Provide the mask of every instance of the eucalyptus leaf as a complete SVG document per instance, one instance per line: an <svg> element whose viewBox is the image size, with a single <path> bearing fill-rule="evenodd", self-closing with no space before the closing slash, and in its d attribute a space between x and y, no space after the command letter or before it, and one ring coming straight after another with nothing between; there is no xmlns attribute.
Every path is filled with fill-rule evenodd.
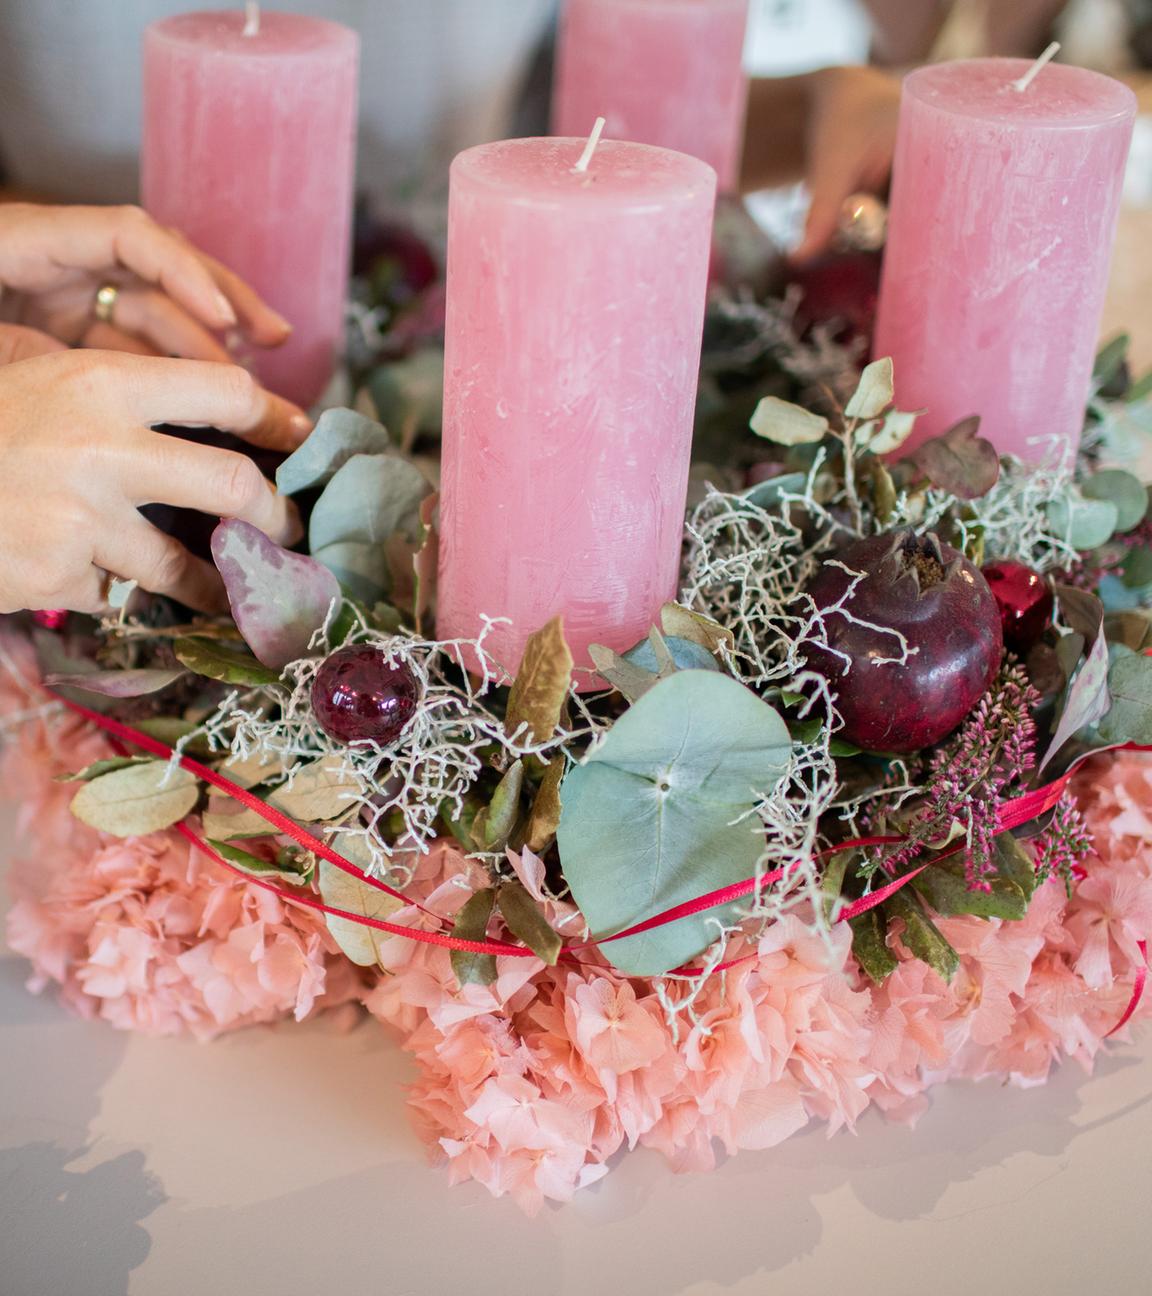
<svg viewBox="0 0 1152 1296"><path fill-rule="evenodd" d="M882 524L887 522L891 517L896 504L897 496L892 476L880 459L876 458L871 461L871 472L873 507L876 518Z"/></svg>
<svg viewBox="0 0 1152 1296"><path fill-rule="evenodd" d="M651 689L659 680L659 676L644 668L630 663L622 656L602 645L592 644L588 649L590 657L600 676L630 702L634 703Z"/></svg>
<svg viewBox="0 0 1152 1296"><path fill-rule="evenodd" d="M493 910L495 899L495 891L489 888L475 892L458 912L452 934L459 939L475 942L487 941L487 926ZM495 957L489 954L458 950L451 950L451 964L459 985L475 984L488 985L495 981L498 972Z"/></svg>
<svg viewBox="0 0 1152 1296"><path fill-rule="evenodd" d="M280 682L279 672L261 664L254 656L221 642L190 637L176 640L173 645L173 651L180 662L196 674L230 684L266 686Z"/></svg>
<svg viewBox="0 0 1152 1296"><path fill-rule="evenodd" d="M663 604L660 615L661 628L666 636L689 640L700 645L715 654L726 648L731 648L734 643L734 633L711 618L675 602Z"/></svg>
<svg viewBox="0 0 1152 1296"><path fill-rule="evenodd" d="M1134 653L1117 658L1110 667L1108 684L1112 698L1111 708L1099 724L1099 735L1107 743L1133 742L1143 745L1152 744L1152 657Z"/></svg>
<svg viewBox="0 0 1152 1296"><path fill-rule="evenodd" d="M154 757L125 756L100 759L72 774L58 776L58 781L67 782L88 782L105 774L132 766L155 763Z"/></svg>
<svg viewBox="0 0 1152 1296"><path fill-rule="evenodd" d="M266 666L278 671L292 661L307 655L312 634L323 624L333 606L341 597L337 580L324 565L312 558L283 549L254 526L236 519L227 519L216 528L211 543L213 558L224 581L232 613L240 632L256 657Z"/></svg>
<svg viewBox="0 0 1152 1296"><path fill-rule="evenodd" d="M881 419L866 425L866 428L859 429L856 440L858 446L865 447L874 455L884 455L892 453L903 445L912 434L919 412L911 412L891 410Z"/></svg>
<svg viewBox="0 0 1152 1296"><path fill-rule="evenodd" d="M355 455L338 469L314 507L309 526L309 547L314 554L336 543L382 544L398 532L414 544L421 541L420 503L433 489L421 472L407 460L393 456Z"/></svg>
<svg viewBox="0 0 1152 1296"><path fill-rule="evenodd" d="M505 922L512 934L546 963L552 967L556 964L562 945L562 939L547 922L537 903L519 880L508 880L501 883L497 895L497 902Z"/></svg>
<svg viewBox="0 0 1152 1296"><path fill-rule="evenodd" d="M546 742L555 732L569 694L573 659L564 635L562 618L557 616L531 635L526 642L517 674L509 694L505 723L506 733L513 734L522 725L526 724L528 734L537 743Z"/></svg>
<svg viewBox="0 0 1152 1296"><path fill-rule="evenodd" d="M126 669L122 670L101 670L80 674L48 674L43 682L50 687L67 687L83 691L89 691L113 698L124 698L141 696L158 692L184 676L187 672L182 669Z"/></svg>
<svg viewBox="0 0 1152 1296"><path fill-rule="evenodd" d="M821 892L824 903L825 920L829 922L834 920L838 909L847 868L853 856L853 850L842 850L834 853L825 863L821 879Z"/></svg>
<svg viewBox="0 0 1152 1296"><path fill-rule="evenodd" d="M1118 469L1101 469L1084 481L1081 486L1083 495L1092 500L1112 502L1117 512L1116 530L1123 532L1130 530L1139 524L1143 519L1148 507L1148 499L1145 486L1131 473Z"/></svg>
<svg viewBox="0 0 1152 1296"><path fill-rule="evenodd" d="M764 848L764 829L752 810L786 773L792 744L781 717L753 693L727 675L701 671L678 671L656 684L633 705L564 780L560 791L563 807L557 838L565 878L593 933L602 938L701 894L753 875ZM632 975L658 975L675 968L707 948L717 937L716 919L732 922L734 910L731 906L695 915L607 944L604 951L615 966Z"/></svg>
<svg viewBox="0 0 1152 1296"><path fill-rule="evenodd" d="M391 576L388 556L382 544L345 541L335 543L314 551L313 557L332 573L342 588L348 592L355 601L369 607L387 598L391 587Z"/></svg>
<svg viewBox="0 0 1152 1296"><path fill-rule="evenodd" d="M369 379L369 389L379 416L403 448L410 448L419 433L439 433L443 415L444 359L442 351L425 346L400 361L377 367Z"/></svg>
<svg viewBox="0 0 1152 1296"><path fill-rule="evenodd" d="M807 486L808 476L805 472L790 472L766 479L743 491L743 497L758 508L769 510L777 507L785 494L802 496Z"/></svg>
<svg viewBox="0 0 1152 1296"><path fill-rule="evenodd" d="M122 838L145 835L162 830L183 820L191 811L199 798L200 785L192 774L165 761L156 760L132 765L111 771L83 784L71 801L72 814L92 828Z"/></svg>
<svg viewBox="0 0 1152 1296"><path fill-rule="evenodd" d="M387 920L398 910L404 907L403 901L367 884L321 857L318 862L318 881L321 898L329 906L372 919ZM350 960L359 966L372 966L378 963L380 941L387 938L387 934L360 923L326 913L325 921L334 939Z"/></svg>
<svg viewBox="0 0 1152 1296"><path fill-rule="evenodd" d="M823 416L810 412L802 407L773 396L765 396L759 402L750 420L750 427L753 432L766 439L787 446L820 442L830 430L829 421Z"/></svg>
<svg viewBox="0 0 1152 1296"><path fill-rule="evenodd" d="M1089 591L1064 584L1057 584L1054 588L1061 617L1065 624L1081 636L1086 643L1091 641L1098 635L1104 616L1104 609L1099 599Z"/></svg>
<svg viewBox="0 0 1152 1296"><path fill-rule="evenodd" d="M892 358L884 357L868 364L864 369L856 389L844 408L845 417L851 419L875 419L892 403L894 396L894 379Z"/></svg>
<svg viewBox="0 0 1152 1296"><path fill-rule="evenodd" d="M1119 373L1126 360L1130 344L1130 336L1123 331L1111 339L1104 345L1095 357L1093 369L1093 384L1096 391L1106 387Z"/></svg>
<svg viewBox="0 0 1152 1296"><path fill-rule="evenodd" d="M659 641L665 648L675 669L696 669L717 671L721 668L710 650L695 642L673 636L666 637L660 636ZM662 668L657 658L657 648L650 639L645 639L622 655L625 661L642 669L658 674Z"/></svg>
<svg viewBox="0 0 1152 1296"><path fill-rule="evenodd" d="M980 420L976 415L961 421L940 435L925 440L910 457L933 485L966 501L985 495L997 482L1000 470L999 457L993 444L978 434Z"/></svg>
<svg viewBox="0 0 1152 1296"><path fill-rule="evenodd" d="M1117 506L1111 500L1086 498L1076 486L1069 485L1047 502L1045 512L1053 533L1070 546L1081 551L1093 549L1107 542L1116 529L1119 517Z"/></svg>
<svg viewBox="0 0 1152 1296"><path fill-rule="evenodd" d="M391 447L391 440L385 426L347 407L325 410L319 417L311 434L276 470L276 486L281 493L289 495L326 484L343 464L356 455L387 453Z"/></svg>
<svg viewBox="0 0 1152 1296"><path fill-rule="evenodd" d="M1130 588L1142 590L1152 585L1152 548L1144 547L1135 547L1128 552L1123 563L1123 583Z"/></svg>

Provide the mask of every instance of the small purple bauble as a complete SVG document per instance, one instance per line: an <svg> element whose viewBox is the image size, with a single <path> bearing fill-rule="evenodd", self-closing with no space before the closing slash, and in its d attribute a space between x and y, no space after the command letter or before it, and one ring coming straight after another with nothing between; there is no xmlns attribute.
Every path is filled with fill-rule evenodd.
<svg viewBox="0 0 1152 1296"><path fill-rule="evenodd" d="M391 663L381 650L368 643L341 648L326 659L314 678L311 695L314 716L323 732L336 742L347 744L371 742L385 746L397 739L416 712L420 695L419 686L411 670L404 664Z"/></svg>

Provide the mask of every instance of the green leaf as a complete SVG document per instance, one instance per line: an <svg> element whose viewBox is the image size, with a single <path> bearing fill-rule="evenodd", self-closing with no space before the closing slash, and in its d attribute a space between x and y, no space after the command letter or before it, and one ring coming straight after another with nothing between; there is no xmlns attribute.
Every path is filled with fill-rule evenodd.
<svg viewBox="0 0 1152 1296"><path fill-rule="evenodd" d="M200 726L194 722L176 717L158 716L143 719L136 722L136 727L145 734L174 748L179 741L196 733ZM204 754L208 754L208 748L203 745L203 735L201 738L185 746L184 750L189 752L201 749Z"/></svg>
<svg viewBox="0 0 1152 1296"><path fill-rule="evenodd" d="M870 362L863 370L858 386L844 408L845 417L851 419L875 419L892 404L894 397L893 359L886 357Z"/></svg>
<svg viewBox="0 0 1152 1296"><path fill-rule="evenodd" d="M162 830L183 820L191 811L199 798L200 786L195 777L183 769L160 760L134 764L109 772L83 784L71 801L71 812L83 822L100 831L122 838L145 835Z"/></svg>
<svg viewBox="0 0 1152 1296"><path fill-rule="evenodd" d="M318 883L322 900L332 907L373 919L386 921L398 910L404 907L403 901L365 883L322 858L318 862ZM372 966L378 962L380 942L389 938L388 934L359 923L330 914L325 916L326 923L333 937L350 960L359 966ZM365 847L357 859L358 847L352 844L363 839L348 837L336 842L336 849L358 867L367 868L371 862L371 856Z"/></svg>
<svg viewBox="0 0 1152 1296"><path fill-rule="evenodd" d="M1122 332L1111 339L1102 347L1095 358L1093 370L1093 384L1096 391L1107 386L1112 379L1116 377L1125 361L1130 343L1130 336L1126 333Z"/></svg>
<svg viewBox="0 0 1152 1296"><path fill-rule="evenodd" d="M1041 773L1058 751L1075 733L1099 720L1107 714L1112 703L1109 691L1109 661L1108 644L1102 632L1096 637L1083 663L1072 679L1066 692L1060 718L1045 755L1036 772Z"/></svg>
<svg viewBox="0 0 1152 1296"><path fill-rule="evenodd" d="M1148 498L1145 486L1132 474L1118 469L1103 469L1095 473L1081 484L1083 496L1093 500L1111 502L1117 509L1116 531L1124 532L1130 530L1139 524L1143 519L1148 507Z"/></svg>
<svg viewBox="0 0 1152 1296"><path fill-rule="evenodd" d="M309 525L310 550L315 554L337 543L382 544L398 532L414 544L421 540L420 504L433 488L413 464L399 457L361 454L350 458L332 477L314 508Z"/></svg>
<svg viewBox="0 0 1152 1296"><path fill-rule="evenodd" d="M388 557L383 544L351 541L342 541L314 550L313 557L329 570L343 588L358 602L369 607L387 596L392 585Z"/></svg>
<svg viewBox="0 0 1152 1296"><path fill-rule="evenodd" d="M126 669L122 670L101 670L79 674L48 674L43 682L50 687L67 687L83 691L88 691L115 698L124 698L148 695L162 690L186 674L183 669Z"/></svg>
<svg viewBox="0 0 1152 1296"><path fill-rule="evenodd" d="M1107 542L1116 529L1119 516L1117 507L1112 501L1086 498L1075 486L1065 486L1063 493L1049 500L1046 506L1046 516L1054 534L1074 548L1081 551L1093 549Z"/></svg>
<svg viewBox="0 0 1152 1296"><path fill-rule="evenodd" d="M897 496L892 476L879 458L871 460L871 477L873 506L876 518L882 524L889 520L895 507Z"/></svg>
<svg viewBox="0 0 1152 1296"><path fill-rule="evenodd" d="M271 791L266 798L269 804L301 822L330 821L345 813L355 804L360 792L360 785L354 774L345 767L343 759L338 754L321 758L297 768L291 781Z"/></svg>
<svg viewBox="0 0 1152 1296"><path fill-rule="evenodd" d="M672 669L697 669L718 671L720 667L711 651L698 643L673 636L666 637L654 628L649 637L643 640L623 654L623 659L633 665L657 675L668 669L670 663Z"/></svg>
<svg viewBox="0 0 1152 1296"><path fill-rule="evenodd" d="M1152 658L1141 654L1119 656L1113 663L1109 672L1108 684L1112 697L1112 706L1099 724L1099 736L1108 743L1134 742L1143 745L1152 744Z"/></svg>
<svg viewBox="0 0 1152 1296"><path fill-rule="evenodd" d="M899 966L899 961L886 944L887 921L880 907L876 907L849 921L853 933L852 952L863 972L878 986Z"/></svg>
<svg viewBox="0 0 1152 1296"><path fill-rule="evenodd" d="M487 941L487 926L492 913L495 900L495 892L489 888L475 892L457 914L452 934L459 939L475 942ZM496 956L484 953L456 950L451 950L451 965L461 987L467 984L488 985L495 981L497 974Z"/></svg>
<svg viewBox="0 0 1152 1296"><path fill-rule="evenodd" d="M554 754L546 768L532 805L524 835L524 844L538 856L554 841L561 815L560 787L565 768L563 755Z"/></svg>
<svg viewBox="0 0 1152 1296"><path fill-rule="evenodd" d="M703 893L752 875L764 849L764 828L751 811L785 774L792 742L780 716L752 692L724 674L682 670L657 683L632 706L563 781L558 844L565 877L594 934L602 938ZM658 975L678 966L707 948L717 936L715 919L733 920L732 906L685 918L612 943L604 949L611 962L630 975Z"/></svg>
<svg viewBox="0 0 1152 1296"><path fill-rule="evenodd" d="M531 635L526 642L517 675L509 693L505 725L506 732L511 735L524 723L533 742L546 742L555 732L569 694L573 659L564 635L562 618L557 616Z"/></svg>
<svg viewBox="0 0 1152 1296"><path fill-rule="evenodd" d="M477 813L470 830L483 851L504 851L520 817L520 798L524 782L524 762L518 759L506 772L498 785L488 806Z"/></svg>
<svg viewBox="0 0 1152 1296"><path fill-rule="evenodd" d="M440 429L443 414L444 359L441 350L425 347L402 360L378 367L369 378L369 389L374 404L381 419L402 447L409 449L420 432L436 434Z"/></svg>
<svg viewBox="0 0 1152 1296"><path fill-rule="evenodd" d="M497 901L505 922L512 934L551 967L556 964L562 945L562 939L547 922L537 903L518 880L507 880L502 883L497 894Z"/></svg>
<svg viewBox="0 0 1152 1296"><path fill-rule="evenodd" d="M189 637L176 640L173 645L173 651L180 662L197 674L229 684L240 685L269 685L280 683L280 673L261 664L254 656L216 641Z"/></svg>
<svg viewBox="0 0 1152 1296"><path fill-rule="evenodd" d="M385 427L352 409L336 408L323 411L310 435L279 467L276 473L276 486L281 493L289 495L326 484L343 464L355 456L384 454L391 449L391 440Z"/></svg>
<svg viewBox="0 0 1152 1296"><path fill-rule="evenodd" d="M843 888L844 879L848 865L853 856L853 852L849 850L835 852L825 864L821 880L821 890L824 900L825 919L832 922Z"/></svg>
<svg viewBox="0 0 1152 1296"><path fill-rule="evenodd" d="M999 878L1011 883L1021 891L1026 903L1031 900L1037 885L1037 879L1034 861L1018 840L1009 831L995 836L994 843L997 874Z"/></svg>
<svg viewBox="0 0 1152 1296"><path fill-rule="evenodd" d="M135 765L155 763L154 758L126 756L100 759L72 774L59 776L57 781L66 782L89 782L105 774Z"/></svg>
<svg viewBox="0 0 1152 1296"><path fill-rule="evenodd" d="M951 980L959 966L959 955L924 911L919 901L909 894L907 887L891 895L884 903L884 908L904 921L903 941L914 956L927 964L947 982Z"/></svg>
<svg viewBox="0 0 1152 1296"><path fill-rule="evenodd" d="M980 419L974 416L963 420L938 436L927 439L912 453L911 458L933 485L966 501L985 495L996 483L1000 470L999 457L992 443L978 435Z"/></svg>
<svg viewBox="0 0 1152 1296"><path fill-rule="evenodd" d="M804 495L809 475L803 472L784 473L757 483L742 492L742 497L758 508L770 510L778 505L785 494L794 495ZM671 633L665 625L665 630Z"/></svg>
<svg viewBox="0 0 1152 1296"><path fill-rule="evenodd" d="M1142 589L1152 584L1152 549L1141 547L1130 549L1123 563L1123 580L1125 585L1133 589Z"/></svg>
<svg viewBox="0 0 1152 1296"><path fill-rule="evenodd" d="M315 858L302 852L280 851L276 860L272 861L236 846L227 841L207 837L207 841L225 860L244 873L257 878L281 877L290 884L303 885L309 881L315 868Z"/></svg>
<svg viewBox="0 0 1152 1296"><path fill-rule="evenodd" d="M1010 920L1020 920L1027 912L1027 897L1014 881L998 876L990 880L991 891L971 890L967 887L963 864L947 859L930 864L911 884L937 914L948 916L969 914L985 918L993 917Z"/></svg>
<svg viewBox="0 0 1152 1296"><path fill-rule="evenodd" d="M831 428L828 420L801 407L773 396L765 396L759 402L750 421L751 430L759 436L776 443L788 446L820 442Z"/></svg>

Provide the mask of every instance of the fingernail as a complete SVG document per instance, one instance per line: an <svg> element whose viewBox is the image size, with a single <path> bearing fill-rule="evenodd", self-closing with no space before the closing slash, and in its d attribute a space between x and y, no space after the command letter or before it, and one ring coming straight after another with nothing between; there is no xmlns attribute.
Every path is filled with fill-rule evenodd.
<svg viewBox="0 0 1152 1296"><path fill-rule="evenodd" d="M235 311L228 299L222 292L218 292L216 298L216 306L218 317L225 326L234 327L239 323Z"/></svg>
<svg viewBox="0 0 1152 1296"><path fill-rule="evenodd" d="M302 440L310 434L313 429L313 423L304 413L299 413L291 416L289 422L292 429Z"/></svg>
<svg viewBox="0 0 1152 1296"><path fill-rule="evenodd" d="M277 312L273 311L271 313L277 325L283 334L290 334L293 330L292 324L284 317Z"/></svg>

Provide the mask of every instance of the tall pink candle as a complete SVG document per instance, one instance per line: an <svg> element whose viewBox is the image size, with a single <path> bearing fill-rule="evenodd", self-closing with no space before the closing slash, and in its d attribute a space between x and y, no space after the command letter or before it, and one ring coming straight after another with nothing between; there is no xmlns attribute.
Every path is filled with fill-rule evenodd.
<svg viewBox="0 0 1152 1296"><path fill-rule="evenodd" d="M747 94L742 55L749 0L566 0L559 36L551 131L562 136L585 136L598 116L606 117L606 137L647 143L686 152L707 162L717 171L721 193L737 191Z"/></svg>
<svg viewBox="0 0 1152 1296"><path fill-rule="evenodd" d="M306 406L319 397L333 372L342 337L349 262L355 152L358 38L347 26L302 16L263 11L256 31L246 35L243 11L189 13L150 24L144 35L143 205L160 222L180 228L190 239L248 280L294 327L286 345L254 356L255 371L271 388Z"/></svg>
<svg viewBox="0 0 1152 1296"><path fill-rule="evenodd" d="M904 83L874 355L892 355L901 407L926 409L906 450L972 413L982 417L982 432L1003 452L1034 462L1066 460L1078 442L1091 375L1135 106L1133 92L1110 78L1077 67L1049 64L1021 91L1013 84L1032 67L1026 60L988 59L929 66L912 73Z"/></svg>
<svg viewBox="0 0 1152 1296"><path fill-rule="evenodd" d="M528 635L560 613L577 666L590 666L590 642L625 650L646 634L661 604L676 593L709 255L716 174L696 158L639 144L602 141L585 172L576 170L583 139L517 139L470 149L455 158L450 176L438 634L473 637L486 616L511 618L487 642L498 663L514 671Z"/></svg>

